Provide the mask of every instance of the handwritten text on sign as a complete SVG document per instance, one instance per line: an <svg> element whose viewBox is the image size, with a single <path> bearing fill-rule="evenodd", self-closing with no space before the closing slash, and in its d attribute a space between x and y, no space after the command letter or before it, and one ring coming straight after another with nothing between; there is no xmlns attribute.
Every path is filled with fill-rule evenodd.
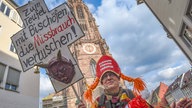
<svg viewBox="0 0 192 108"><path fill-rule="evenodd" d="M35 64L44 62L48 62L54 55L53 53L58 52L59 48L62 51L67 46L72 43L74 42L81 37L85 35L84 34L80 28L76 20L72 14L67 4L65 3L50 11L47 8L44 1L42 0L35 0L28 3L28 4L18 8L18 11L20 15L24 25L24 29L21 30L11 37L13 43L17 51L23 70L24 71L26 71L34 66Z"/></svg>

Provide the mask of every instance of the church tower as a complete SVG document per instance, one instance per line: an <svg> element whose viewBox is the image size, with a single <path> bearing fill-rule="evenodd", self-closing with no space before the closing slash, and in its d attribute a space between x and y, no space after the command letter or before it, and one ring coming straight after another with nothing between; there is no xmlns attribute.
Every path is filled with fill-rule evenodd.
<svg viewBox="0 0 192 108"><path fill-rule="evenodd" d="M91 108L90 104L86 103L83 98L83 95L86 89L87 89L87 85L91 85L94 81L96 76L96 64L99 59L102 55L107 55L112 56L109 52L109 48L105 41L101 36L99 32L98 27L96 24L95 19L92 15L85 3L81 0L67 0L67 5L68 3L69 7L76 18L76 19L81 27L81 28L85 34L86 35L69 46L71 51L71 52L84 76L84 79L80 80L76 83L62 91L62 93L48 96L43 99L43 102L45 102L44 106L48 105L54 106L58 104L59 105L65 108L77 108L79 102L78 99L79 98L85 103L87 108ZM103 93L103 87L100 83L94 91L93 89L93 100L94 100ZM56 98L53 96L59 97L56 95L61 95L62 99L63 102L58 102L54 101L50 104L47 104L51 97L52 98ZM121 79L120 84L123 88L126 88L123 80L122 81ZM77 99L77 94L79 96L78 97Z"/></svg>
<svg viewBox="0 0 192 108"><path fill-rule="evenodd" d="M96 68L96 63L101 56L104 55L111 55L109 52L109 48L105 41L101 36L99 32L98 27L96 24L95 19L90 12L88 8L84 3L82 0L68 0L67 2L69 6L80 25L82 29L85 34L85 36L77 41L73 44L70 47L71 50L73 55L77 62L84 76L84 79L75 84L74 85L78 94L81 98L82 100L84 91L86 88L86 84L90 85L91 84L93 83L96 73L95 66ZM73 88L68 88L67 91L67 98L70 98L71 96L71 102L70 100L66 101L68 102L68 107L72 107L74 106L70 106L75 103L77 99L72 89ZM98 87L94 90L93 97L95 98L103 92L103 91L102 87Z"/></svg>

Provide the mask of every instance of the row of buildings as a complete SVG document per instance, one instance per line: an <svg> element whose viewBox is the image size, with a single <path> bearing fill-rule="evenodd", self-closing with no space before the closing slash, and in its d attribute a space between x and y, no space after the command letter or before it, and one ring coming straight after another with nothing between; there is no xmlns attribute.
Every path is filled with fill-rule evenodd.
<svg viewBox="0 0 192 108"><path fill-rule="evenodd" d="M159 86L154 90L153 90L151 94L147 99L148 103L149 103L156 108L169 108L171 104L175 101L178 101L184 98L187 98L192 99L192 70L190 70L185 73L182 74L175 79L169 86L162 82L160 82ZM65 92L61 91L63 92L55 93L50 94L42 99L43 107L44 108L55 108L53 107L60 108L64 108L61 106L65 105L64 103L66 98L64 94ZM75 105L79 104L78 103L77 101Z"/></svg>
<svg viewBox="0 0 192 108"><path fill-rule="evenodd" d="M182 74L175 79L174 82L169 85L169 86L161 82L160 81L160 85L153 91L152 92L148 100L148 102L156 108L167 107L169 107L174 101L176 102L180 100L185 98L192 99L192 70L187 71L187 72Z"/></svg>

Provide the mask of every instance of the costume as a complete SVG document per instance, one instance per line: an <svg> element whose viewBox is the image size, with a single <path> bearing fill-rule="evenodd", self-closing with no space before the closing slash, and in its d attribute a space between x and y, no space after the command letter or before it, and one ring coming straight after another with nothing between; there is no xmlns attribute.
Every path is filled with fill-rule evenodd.
<svg viewBox="0 0 192 108"><path fill-rule="evenodd" d="M118 94L111 96L113 95L109 95L105 90L105 93L101 95L101 96L96 99L93 105L96 105L92 107L99 108L116 108L114 107L125 108L127 105L128 107L128 102L135 97L131 90L127 89L124 89L120 88L120 90Z"/></svg>
<svg viewBox="0 0 192 108"><path fill-rule="evenodd" d="M125 76L121 71L119 66L115 60L111 57L107 55L103 55L99 60L96 65L96 77L94 83L88 87L87 91L84 94L84 98L88 101L92 103L93 108L150 108L145 100L141 98L140 93L140 92L146 88L145 84L142 80L141 78L132 78L128 76ZM111 72L113 73L124 80L128 81L133 83L133 92L129 92L134 96L128 95L128 92L125 90L121 88L120 87L119 93L115 96L107 95L106 91L104 94L105 94L104 96L102 94L101 96L97 98L95 102L92 101L92 92L97 86L102 77L106 72ZM104 100L102 103L101 99ZM114 102L115 100L119 102ZM111 107L106 107L106 106L110 106ZM117 104L121 104L120 106ZM102 96L104 97L103 99ZM117 99L112 99L115 98Z"/></svg>

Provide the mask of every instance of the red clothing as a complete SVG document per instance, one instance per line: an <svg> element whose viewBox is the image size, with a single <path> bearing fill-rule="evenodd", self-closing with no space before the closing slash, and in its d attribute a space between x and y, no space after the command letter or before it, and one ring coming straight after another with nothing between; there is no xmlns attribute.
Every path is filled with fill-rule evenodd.
<svg viewBox="0 0 192 108"><path fill-rule="evenodd" d="M92 108L150 108L150 107L147 102L143 99L142 100L141 96L135 97L132 92L129 92L132 90L125 90L121 88L120 89L120 90L118 94L114 96L110 95L105 92L106 93L97 98L94 104L94 107Z"/></svg>

